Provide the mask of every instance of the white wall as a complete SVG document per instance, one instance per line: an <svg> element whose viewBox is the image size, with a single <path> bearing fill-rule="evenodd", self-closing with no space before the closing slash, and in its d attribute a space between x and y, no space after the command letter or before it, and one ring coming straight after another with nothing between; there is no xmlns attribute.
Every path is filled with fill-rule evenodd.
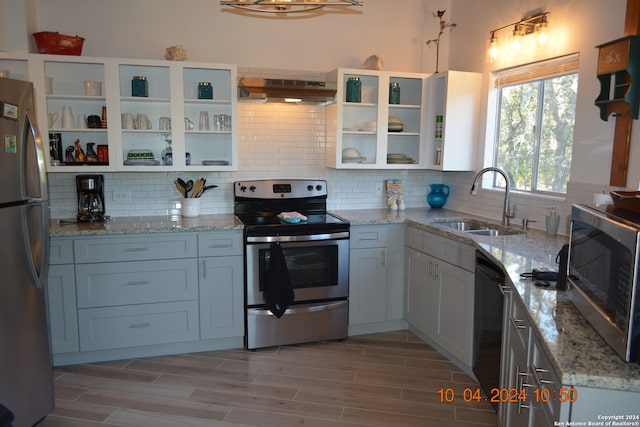
<svg viewBox="0 0 640 427"><path fill-rule="evenodd" d="M562 217L561 230L567 233L567 221L572 203L590 203L594 192L610 191L609 180L611 156L615 119L610 117L606 122L599 119L599 111L593 103L601 91L596 75L597 45L623 37L626 1L605 2L598 0L520 0L516 1L500 0L452 0L452 20L458 24L456 31L452 32L449 65L451 69L483 72L485 77L485 95L491 91L491 71L537 60L576 52L580 52L579 89L574 138L571 176L566 199L514 196L513 201L518 204L517 218L526 217L538 221L531 226L544 229L544 216L547 212L546 206L555 205ZM532 52L522 51L516 55L512 54L505 60L490 64L486 62L486 53L490 31L518 21L531 13L541 11L549 11L549 42L546 48ZM484 191L481 197L468 196L468 187L473 177L472 173L445 174L442 180L452 186L461 197L453 198L449 207L466 211L499 212L503 197L503 193ZM627 187L637 189L640 181L640 130L636 128L633 134ZM487 127L492 125L484 123L478 138L479 152L484 147ZM497 33L499 38L507 36L511 29ZM485 99L488 110L484 112L483 117L492 112L491 107ZM477 168L483 167L482 159L478 159Z"/></svg>
<svg viewBox="0 0 640 427"><path fill-rule="evenodd" d="M165 47L181 44L187 48L189 60L229 63L245 66L326 71L339 67L358 67L370 54L377 54L383 58L388 69L419 72L422 64L425 14L431 13L423 6L424 0L367 0L364 8L355 8L346 14L326 14L311 18L268 16L258 18L239 15L231 9L221 7L218 0L190 0L186 1L164 0L37 0L37 19L41 29L79 35L86 37L84 55L163 59ZM431 31L436 29L436 21L430 23Z"/></svg>
<svg viewBox="0 0 640 427"><path fill-rule="evenodd" d="M482 71L487 74L493 70L575 52L580 52L579 88L574 141L574 155L572 161L571 181L577 183L608 184L609 178L611 153L615 120L611 118L606 122L599 119L599 111L593 103L601 91L596 77L597 45L614 40L623 36L626 2L622 1L606 2L599 0L522 0L518 1L486 0L479 2L471 0L454 0L453 15L461 30L452 33L452 48L450 52L450 65L452 69ZM522 51L503 62L489 64L485 61L489 31L517 21L525 16L530 11L540 10L549 11L549 42L545 49L538 49L536 53ZM640 129L633 136L633 153L628 185L637 186L640 180ZM496 34L500 39L508 35L512 27Z"/></svg>

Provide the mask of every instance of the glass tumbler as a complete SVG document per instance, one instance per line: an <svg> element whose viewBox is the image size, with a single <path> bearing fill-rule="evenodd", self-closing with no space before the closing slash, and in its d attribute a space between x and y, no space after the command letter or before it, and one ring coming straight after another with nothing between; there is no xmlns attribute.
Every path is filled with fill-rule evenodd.
<svg viewBox="0 0 640 427"><path fill-rule="evenodd" d="M199 121L199 131L209 131L210 129L209 117L207 112L206 111L202 111L200 112Z"/></svg>

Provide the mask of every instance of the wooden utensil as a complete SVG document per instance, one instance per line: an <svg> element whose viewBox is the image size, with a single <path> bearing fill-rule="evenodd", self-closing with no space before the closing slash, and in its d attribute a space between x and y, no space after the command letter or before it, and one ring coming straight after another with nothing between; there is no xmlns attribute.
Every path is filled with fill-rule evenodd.
<svg viewBox="0 0 640 427"><path fill-rule="evenodd" d="M183 197L184 198L186 198L186 190L184 186L179 182L180 180L178 179L174 181L176 187Z"/></svg>
<svg viewBox="0 0 640 427"><path fill-rule="evenodd" d="M193 198L199 197L204 186L206 181L205 180L201 178L195 182L193 186L193 190L191 196Z"/></svg>

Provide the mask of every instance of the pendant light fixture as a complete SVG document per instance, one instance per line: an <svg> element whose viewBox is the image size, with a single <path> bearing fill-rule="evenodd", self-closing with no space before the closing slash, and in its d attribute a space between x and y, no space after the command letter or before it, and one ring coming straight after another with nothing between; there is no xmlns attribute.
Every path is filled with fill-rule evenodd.
<svg viewBox="0 0 640 427"><path fill-rule="evenodd" d="M339 7L363 6L363 1L359 0L221 0L219 5L228 6L239 9L252 12L281 14L290 13L298 13L315 11L326 6Z"/></svg>

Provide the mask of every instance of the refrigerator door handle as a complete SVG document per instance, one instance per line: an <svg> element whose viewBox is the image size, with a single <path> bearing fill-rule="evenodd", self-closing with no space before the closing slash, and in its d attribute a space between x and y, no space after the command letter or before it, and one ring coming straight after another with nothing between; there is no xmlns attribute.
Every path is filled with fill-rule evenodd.
<svg viewBox="0 0 640 427"><path fill-rule="evenodd" d="M42 137L31 110L27 109L25 115L26 116L25 125L28 129L25 128L24 133L24 140L27 141L27 133L32 136L34 145L35 159L37 170L39 184L37 192L39 194L27 194L27 196L38 201L47 200L47 183L44 151ZM25 160L30 161L29 156L26 156ZM29 170L28 167L32 165L26 165L25 170Z"/></svg>
<svg viewBox="0 0 640 427"><path fill-rule="evenodd" d="M33 117L31 109L27 109L25 113L26 118L24 133L24 138L26 142L28 133L32 137L34 146L35 159L38 181L37 190L33 189L38 194L27 194L30 199L26 207L26 239L30 253L30 269L36 288L43 288L46 281L49 258L48 214L47 193L47 183L44 152L41 134ZM28 154L25 159L30 160ZM25 170L29 170L27 164Z"/></svg>
<svg viewBox="0 0 640 427"><path fill-rule="evenodd" d="M25 205L26 217L25 237L29 254L29 269L33 278L33 283L36 288L40 289L44 288L48 272L49 256L49 240L47 224L47 204L43 202L33 202Z"/></svg>

